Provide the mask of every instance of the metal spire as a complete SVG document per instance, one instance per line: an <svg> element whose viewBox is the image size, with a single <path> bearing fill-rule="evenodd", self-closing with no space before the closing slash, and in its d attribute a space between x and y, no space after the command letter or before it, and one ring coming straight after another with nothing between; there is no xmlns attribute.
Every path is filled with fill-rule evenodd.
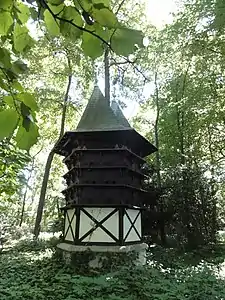
<svg viewBox="0 0 225 300"><path fill-rule="evenodd" d="M97 64L93 63L94 77L94 85L95 87L98 86L98 74L97 69L98 71Z"/></svg>

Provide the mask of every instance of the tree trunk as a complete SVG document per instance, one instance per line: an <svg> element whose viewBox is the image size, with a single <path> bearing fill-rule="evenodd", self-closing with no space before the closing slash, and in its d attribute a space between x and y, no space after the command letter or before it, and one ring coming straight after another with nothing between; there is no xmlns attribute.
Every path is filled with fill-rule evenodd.
<svg viewBox="0 0 225 300"><path fill-rule="evenodd" d="M109 106L110 104L110 75L109 58L109 50L107 47L105 50L104 61L105 77L105 98L107 99Z"/></svg>
<svg viewBox="0 0 225 300"><path fill-rule="evenodd" d="M212 193L213 200L212 216L211 220L212 224L211 229L211 241L216 242L217 221L217 215L216 200L215 193L216 195L215 178L215 161L212 146L213 144L212 140L212 136L211 131L209 126L207 127L208 133L208 145L210 156L210 166L211 164L210 172L211 174L210 185Z"/></svg>
<svg viewBox="0 0 225 300"><path fill-rule="evenodd" d="M179 106L178 102L179 103L183 99L185 94L186 82L189 69L190 65L190 62L185 72L183 75L181 88L177 84L176 103L177 103L176 108L177 125L179 141L180 159L180 163L182 167L181 175L182 177L182 200L181 207L182 209L180 213L181 220L184 230L183 234L184 234L187 239L188 245L191 246L193 241L193 235L190 229L191 216L190 207L190 201L188 193L188 184L189 178L187 174L187 172L184 167L187 163L185 155L185 142L184 137L185 121L185 117L184 108ZM180 98L179 95L179 91L181 91Z"/></svg>
<svg viewBox="0 0 225 300"><path fill-rule="evenodd" d="M42 151L43 147L32 157L32 163L29 175L27 179L27 181L25 191L24 193L22 206L21 215L19 225L21 227L23 222L25 207L27 193L30 179L31 179L33 171L34 171L34 167L35 157Z"/></svg>
<svg viewBox="0 0 225 300"><path fill-rule="evenodd" d="M68 77L68 82L66 91L64 99L63 107L62 112L61 125L60 130L59 139L63 136L65 128L66 111L67 110L68 102L68 98L71 85L72 79L72 75L71 73Z"/></svg>
<svg viewBox="0 0 225 300"><path fill-rule="evenodd" d="M21 214L19 225L21 227L23 222L24 216L25 206L27 194L29 183L30 179L31 179L34 167L34 156L33 159L31 169L28 177L27 180L25 191L23 196L23 200Z"/></svg>
<svg viewBox="0 0 225 300"><path fill-rule="evenodd" d="M51 166L54 155L53 148L49 153L45 167L44 175L43 179L42 184L39 201L36 218L34 230L34 235L37 240L38 237L40 232L40 228L43 212L44 205L45 201L47 187L50 171ZM59 139L61 138L64 132L65 124L66 113L68 101L68 97L72 79L72 74L69 74L68 78L68 82L63 105L61 122L61 126L60 130ZM70 68L70 64L69 62L69 66Z"/></svg>
<svg viewBox="0 0 225 300"><path fill-rule="evenodd" d="M155 74L155 78L154 82L155 86L155 98L156 112L156 116L154 128L155 145L158 150L157 152L156 150L156 167L157 183L157 187L160 194L159 203L158 205L161 216L163 216L163 211L164 213L161 192L161 178L160 169L161 169L160 165L160 161L159 142L158 127L160 110L159 99L159 94L157 80L157 71ZM160 217L159 222L159 227L161 243L164 245L166 245L165 223L164 217Z"/></svg>
<svg viewBox="0 0 225 300"><path fill-rule="evenodd" d="M157 178L157 185L160 190L161 190L161 184L160 167L160 161L159 144L158 126L160 110L159 99L159 95L157 81L157 72L155 75L155 94L156 92L155 98L156 112L156 116L154 128L155 141L155 145L158 150L157 152L156 150L156 160Z"/></svg>

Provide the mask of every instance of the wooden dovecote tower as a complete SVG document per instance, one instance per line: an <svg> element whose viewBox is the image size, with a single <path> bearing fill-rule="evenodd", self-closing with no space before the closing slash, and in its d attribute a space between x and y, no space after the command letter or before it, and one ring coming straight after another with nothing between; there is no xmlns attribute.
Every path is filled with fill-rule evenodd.
<svg viewBox="0 0 225 300"><path fill-rule="evenodd" d="M110 105L96 85L91 97L75 131L67 131L55 147L55 152L66 157L64 161L69 171L64 176L68 187L63 191L66 201L64 212L63 242L77 246L121 246L142 243L141 214L144 204L152 201L148 192L141 187L145 176L142 172L141 167L145 162L142 158L156 151L155 147L130 126L119 107L115 101Z"/></svg>

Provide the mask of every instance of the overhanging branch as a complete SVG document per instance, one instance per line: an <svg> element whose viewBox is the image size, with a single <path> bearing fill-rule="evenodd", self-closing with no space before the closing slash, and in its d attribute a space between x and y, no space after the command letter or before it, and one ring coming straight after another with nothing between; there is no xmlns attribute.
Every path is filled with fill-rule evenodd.
<svg viewBox="0 0 225 300"><path fill-rule="evenodd" d="M116 58L110 58L114 61L110 64L110 67L114 65L120 68L120 65L130 64L136 72L138 72L144 79L144 83L149 82L150 82L150 79L134 64L137 62L137 58L133 61L132 61L127 58L124 58L123 56L124 61L118 62L114 59ZM121 69L125 71L125 70L121 68Z"/></svg>
<svg viewBox="0 0 225 300"><path fill-rule="evenodd" d="M48 5L45 0L39 0L39 3L42 8L47 9L55 20L57 20L70 24L80 30L88 33L94 36L100 40L111 49L112 49L110 44L100 36L93 31L89 30L84 27L82 27L78 25L73 22L73 18L72 20L68 20L61 17L60 17L58 13L56 14L54 13Z"/></svg>

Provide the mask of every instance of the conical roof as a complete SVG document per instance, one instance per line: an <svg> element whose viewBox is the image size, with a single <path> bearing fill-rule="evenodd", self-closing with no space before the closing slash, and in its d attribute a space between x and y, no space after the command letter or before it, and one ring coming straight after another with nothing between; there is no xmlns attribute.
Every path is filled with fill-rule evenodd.
<svg viewBox="0 0 225 300"><path fill-rule="evenodd" d="M132 129L123 114L119 107L115 107L114 103L114 111L110 106L106 99L103 95L98 86L96 85L94 88L93 92L84 112L78 125L76 131L98 131L119 130L123 130Z"/></svg>
<svg viewBox="0 0 225 300"><path fill-rule="evenodd" d="M75 131L68 131L63 136L56 144L54 148L55 153L65 155L70 152L73 145L73 140L82 135L84 139L89 139L91 135L93 139L98 139L100 135L104 138L112 139L122 144L124 143L124 137L126 137L126 144L128 148L132 149L132 151L142 157L144 157L157 150L152 144L131 127L122 112L117 102L113 101L111 106L100 90L98 86L95 86L92 94L79 123Z"/></svg>
<svg viewBox="0 0 225 300"><path fill-rule="evenodd" d="M124 127L130 127L130 125L124 115L121 109L120 108L119 104L114 100L113 100L111 104L111 107L113 111L117 118L118 120L119 118L121 125L122 123Z"/></svg>

